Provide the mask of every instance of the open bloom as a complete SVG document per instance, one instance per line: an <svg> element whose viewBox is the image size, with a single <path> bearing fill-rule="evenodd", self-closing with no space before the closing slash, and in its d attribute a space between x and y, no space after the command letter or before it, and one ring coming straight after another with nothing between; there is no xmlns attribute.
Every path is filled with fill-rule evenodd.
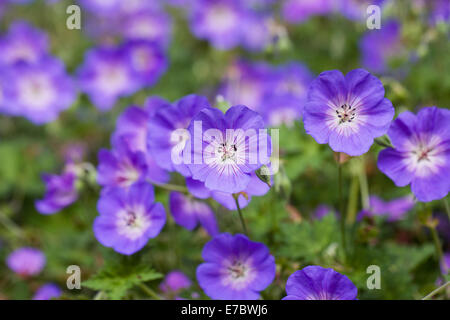
<svg viewBox="0 0 450 320"><path fill-rule="evenodd" d="M322 72L311 84L308 93L307 103L304 108L303 120L306 132L312 136L320 144L328 143L334 152L343 152L351 156L358 156L367 152L373 143L374 138L384 135L387 131L394 115L394 109L391 102L384 97L384 87L380 80L363 69L355 69L344 76L340 71L336 70Z"/></svg>
<svg viewBox="0 0 450 320"><path fill-rule="evenodd" d="M49 44L47 35L43 32L35 28L28 23L23 21L16 21L11 24L8 32L4 37L0 38L0 64L10 65L20 61L30 63L35 63L48 53Z"/></svg>
<svg viewBox="0 0 450 320"><path fill-rule="evenodd" d="M171 192L169 196L169 206L176 223L184 227L189 230L192 230L199 224L212 236L216 235L219 231L216 219L212 210L206 203L193 199L178 192Z"/></svg>
<svg viewBox="0 0 450 320"><path fill-rule="evenodd" d="M309 266L293 273L287 280L286 287L287 296L282 300L355 300L357 296L357 288L348 277L337 272L330 268L329 269L318 266Z"/></svg>
<svg viewBox="0 0 450 320"><path fill-rule="evenodd" d="M16 250L9 255L6 262L9 268L20 276L25 277L32 276L36 275L40 273L44 267L46 263L46 259L44 254L40 250L33 248L27 247L23 247Z"/></svg>
<svg viewBox="0 0 450 320"><path fill-rule="evenodd" d="M33 297L33 300L50 300L54 298L58 298L62 295L62 291L58 285L51 283L47 283L38 289Z"/></svg>
<svg viewBox="0 0 450 320"><path fill-rule="evenodd" d="M8 80L3 82L3 89L4 99L2 111L11 115L22 116L28 119L35 124L41 124L50 122L56 119L60 112L70 107L76 97L75 88L71 79L67 74L63 63L56 59L50 57L46 57L39 60L39 63L32 64L21 61L16 63L7 70Z"/></svg>
<svg viewBox="0 0 450 320"><path fill-rule="evenodd" d="M263 119L259 114L242 105L231 107L224 115L220 110L211 108L203 110L193 118L189 127L190 140L186 144L183 154L183 160L188 161L187 165L192 174L192 178L204 182L206 188L216 191L220 191L228 193L238 193L246 189L251 179L251 173L270 161L270 137L266 132Z"/></svg>
<svg viewBox="0 0 450 320"><path fill-rule="evenodd" d="M161 167L169 171L177 171L186 177L191 175L185 164L181 163L174 163L173 159L173 155L180 155L183 149L187 139L186 135L180 134L176 134L177 130L181 130L186 129L194 116L201 110L205 108L210 108L210 104L205 97L192 94L184 97L177 101L171 104L169 102L163 103L161 100L157 109L154 109L154 113L150 116L148 124L148 135L147 137L148 149L157 164Z"/></svg>
<svg viewBox="0 0 450 320"><path fill-rule="evenodd" d="M101 149L98 155L99 160L97 180L100 185L104 187L118 187L127 188L136 182L145 180L148 168L144 152L140 151L133 151L124 138L117 141L112 151Z"/></svg>
<svg viewBox="0 0 450 320"><path fill-rule="evenodd" d="M233 236L228 233L224 233L216 236L206 244L202 252L202 257L206 261L197 268L197 279L200 286L208 296L214 299L249 300L254 300L259 298L259 292L263 290L272 283L275 276L275 261L269 250L264 244L251 241L244 235L240 234Z"/></svg>
<svg viewBox="0 0 450 320"><path fill-rule="evenodd" d="M152 186L147 183L138 183L133 185L129 189L117 188L113 188L102 193L97 208L100 214L95 220L93 227L95 236L102 245L109 247L122 254L129 255L141 250L146 244L150 238L156 237L160 232L166 221L166 216L164 208L161 203L154 203L154 191Z"/></svg>
<svg viewBox="0 0 450 320"><path fill-rule="evenodd" d="M64 173L61 175L44 174L42 178L46 185L46 193L43 199L36 201L35 205L37 210L42 214L53 214L68 206L76 201L78 197L78 193L76 187L77 175L69 171Z"/></svg>
<svg viewBox="0 0 450 320"><path fill-rule="evenodd" d="M130 64L127 54L123 48L102 47L89 50L85 55L85 59L82 66L78 70L78 80L81 90L89 96L93 103L99 110L104 111L111 109L118 98L133 94L139 88L140 84L139 78L135 74Z"/></svg>
<svg viewBox="0 0 450 320"><path fill-rule="evenodd" d="M136 76L140 78L140 81L143 85L148 86L154 85L159 78L165 71L167 67L167 59L161 47L151 41L139 40L127 42L124 46L130 65Z"/></svg>
<svg viewBox="0 0 450 320"><path fill-rule="evenodd" d="M378 168L400 187L411 184L411 191L419 201L426 202L444 198L450 190L450 180L445 178L450 176L450 111L433 107L427 107L420 110L416 115L408 111L401 113L393 123L388 132L394 148L388 148L381 151L378 158Z"/></svg>

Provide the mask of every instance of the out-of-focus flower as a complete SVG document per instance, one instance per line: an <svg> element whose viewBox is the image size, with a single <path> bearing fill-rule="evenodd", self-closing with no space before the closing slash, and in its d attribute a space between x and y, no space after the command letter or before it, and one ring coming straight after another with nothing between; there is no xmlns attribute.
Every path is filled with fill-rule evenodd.
<svg viewBox="0 0 450 320"><path fill-rule="evenodd" d="M192 283L191 282L189 278L182 272L178 270L175 270L168 273L161 284L160 285L160 289L165 293L176 294L182 290L190 287Z"/></svg>
<svg viewBox="0 0 450 320"><path fill-rule="evenodd" d="M58 298L62 295L62 291L60 287L55 284L51 283L47 283L38 289L33 297L33 300L49 300Z"/></svg>
<svg viewBox="0 0 450 320"><path fill-rule="evenodd" d="M34 248L27 247L23 247L12 252L7 258L6 262L9 268L20 276L25 277L33 276L39 274L42 270L46 264L46 260L45 256L42 251Z"/></svg>
<svg viewBox="0 0 450 320"><path fill-rule="evenodd" d="M106 1L102 0L78 0L78 1L82 7L95 14L101 14L101 15L113 13L119 10L120 6L121 0L110 0Z"/></svg>
<svg viewBox="0 0 450 320"><path fill-rule="evenodd" d="M199 0L193 6L191 18L191 27L192 31L197 38L209 40L213 46L224 50L239 46L242 32L240 21L244 21L246 19L242 19L242 9L238 2L234 0Z"/></svg>
<svg viewBox="0 0 450 320"><path fill-rule="evenodd" d="M31 64L23 62L19 62L8 68L6 72L8 81L3 82L3 90L4 100L1 112L9 115L22 116L26 118L35 124L42 124L50 122L56 119L60 112L70 107L76 97L75 88L71 79L67 74L65 70L64 65L61 61L50 57L44 57L36 64Z"/></svg>
<svg viewBox="0 0 450 320"><path fill-rule="evenodd" d="M154 159L148 151L147 148L148 122L150 115L154 113L154 109L156 109L160 106L166 104L165 100L156 97L152 97L146 100L146 106L143 108L132 106L127 108L119 117L117 121L116 128L111 138L111 144L119 148L123 140L127 145L131 152L141 152L145 154L147 167L147 176L150 181L161 183L166 183L170 179L168 172L157 165Z"/></svg>
<svg viewBox="0 0 450 320"><path fill-rule="evenodd" d="M124 46L126 54L129 60L129 63L136 76L140 78L140 81L143 85L148 86L154 85L161 76L167 70L167 61L166 56L161 47L152 42L144 40L133 41L127 42Z"/></svg>
<svg viewBox="0 0 450 320"><path fill-rule="evenodd" d="M379 216L387 216L389 221L396 221L402 219L406 213L410 211L414 207L415 203L412 196L408 196L395 199L386 202L373 194L369 199L369 210L362 210L358 215L358 219L362 219L365 215L369 217L378 215Z"/></svg>
<svg viewBox="0 0 450 320"><path fill-rule="evenodd" d="M150 117L148 124L148 132L147 141L148 149L157 164L161 167L169 171L176 171L185 176L190 176L190 172L184 163L174 163L172 157L173 152L180 155L188 138L181 134L176 134L177 130L182 129L187 129L192 118L201 110L205 108L210 108L210 105L206 97L195 95L188 95L173 103L161 104L157 110Z"/></svg>
<svg viewBox="0 0 450 320"><path fill-rule="evenodd" d="M397 186L401 187L411 184L411 191L419 201L426 202L444 198L450 190L450 180L442 178L450 176L450 111L446 109L440 109L436 107L427 107L421 109L416 116L408 110L400 114L390 127L388 133L394 148L387 148L381 151L378 158L378 168L392 180Z"/></svg>
<svg viewBox="0 0 450 320"><path fill-rule="evenodd" d="M237 61L230 69L222 85L220 92L224 97L228 101L232 104L243 104L262 115L268 126L279 126L283 124L291 126L295 120L300 120L303 112L303 107L306 101L306 95L308 87L313 78L311 72L302 64L293 62L275 67L262 63L248 63L244 61Z"/></svg>
<svg viewBox="0 0 450 320"><path fill-rule="evenodd" d="M357 288L348 277L337 272L330 268L329 269L318 266L308 266L295 272L288 278L286 285L286 290L287 296L282 300L355 300L357 296Z"/></svg>
<svg viewBox="0 0 450 320"><path fill-rule="evenodd" d="M325 15L330 13L333 9L333 5L332 0L313 0L315 1L307 0L287 0L283 3L282 10L282 16L285 21L292 23L299 23L303 22L312 16Z"/></svg>
<svg viewBox="0 0 450 320"><path fill-rule="evenodd" d="M347 18L351 20L357 20L361 21L367 19L367 8L371 5L378 5L381 9L386 0L331 0L336 2L334 2L335 9L340 13Z"/></svg>
<svg viewBox="0 0 450 320"><path fill-rule="evenodd" d="M7 34L0 38L0 64L10 65L21 61L31 63L36 63L44 56L48 54L49 44L47 34L40 30L35 28L27 22L23 21L15 21L10 26Z"/></svg>
<svg viewBox="0 0 450 320"><path fill-rule="evenodd" d="M68 206L76 201L78 197L78 193L76 187L77 176L72 172L65 172L61 175L44 174L42 178L46 185L46 193L43 199L35 202L36 209L42 214L53 214Z"/></svg>
<svg viewBox="0 0 450 320"><path fill-rule="evenodd" d="M400 54L402 47L400 42L401 38L401 24L395 20L390 20L383 23L382 29L368 30L361 40L360 45L362 56L362 63L364 67L374 72L380 73L386 71L388 62L391 57L397 56Z"/></svg>
<svg viewBox="0 0 450 320"><path fill-rule="evenodd" d="M198 266L196 274L199 285L210 298L215 299L246 300L255 300L259 298L260 292L272 283L275 276L275 259L270 253L268 248L262 243L250 241L245 235L239 234L233 236L228 233L224 233L216 236L204 246L202 253L205 263Z"/></svg>
<svg viewBox="0 0 450 320"><path fill-rule="evenodd" d="M169 196L169 207L176 223L189 230L193 230L199 223L211 236L213 236L219 233L218 225L212 209L205 203L197 200L178 192L171 192Z"/></svg>
<svg viewBox="0 0 450 320"><path fill-rule="evenodd" d="M306 132L312 136L320 144L328 143L332 150L336 152L343 152L351 156L358 156L367 152L373 143L374 138L382 136L387 132L395 112L391 102L384 97L385 92L383 85L379 79L362 69L356 69L351 71L344 77L340 71L336 70L322 72L311 84L308 93L307 102L304 109L303 119Z"/></svg>
<svg viewBox="0 0 450 320"><path fill-rule="evenodd" d="M144 181L147 177L148 168L145 153L141 151L134 151L126 142L126 137L122 138L116 142L112 151L101 149L98 154L99 163L98 165L97 182L104 187L116 187L127 188L137 182Z"/></svg>
<svg viewBox="0 0 450 320"><path fill-rule="evenodd" d="M140 250L145 246L149 239L157 236L165 224L166 220L166 216L164 208L161 203L155 203L153 187L147 183L136 183L127 189L119 188L112 188L102 193L97 206L100 215L95 219L93 227L95 236L100 243L106 247L110 247L121 254L130 255Z"/></svg>
<svg viewBox="0 0 450 320"><path fill-rule="evenodd" d="M450 1L446 0L432 0L430 1L426 1L426 5L430 6L431 12L430 16L429 17L429 22L431 25L435 25L441 22L446 23L450 22Z"/></svg>
<svg viewBox="0 0 450 320"><path fill-rule="evenodd" d="M171 19L162 9L153 9L151 10L142 10L127 14L125 17L121 32L124 38L132 40L142 40L151 41L162 47L166 47L169 45L171 37Z"/></svg>
<svg viewBox="0 0 450 320"><path fill-rule="evenodd" d="M192 32L197 38L208 40L216 49L225 50L241 45L250 50L262 50L271 42L270 29L268 23L268 18L264 13L253 11L246 1L232 0L197 0L190 8L191 13L190 22Z"/></svg>
<svg viewBox="0 0 450 320"><path fill-rule="evenodd" d="M336 213L336 211L328 205L322 204L318 206L314 212L312 217L319 220L331 213L337 214Z"/></svg>
<svg viewBox="0 0 450 320"><path fill-rule="evenodd" d="M264 121L260 115L243 105L231 107L224 115L219 109L207 108L194 116L188 129L190 138L186 144L183 156L187 154L191 157L187 164L193 179L202 181L208 189L230 193L238 193L246 189L251 179L251 173L265 164L269 164L271 150L270 137L265 130Z"/></svg>
<svg viewBox="0 0 450 320"><path fill-rule="evenodd" d="M78 70L78 80L80 88L84 93L88 94L93 103L99 110L104 111L111 109L118 98L131 95L138 90L141 84L131 65L125 50L123 48L103 47L90 49L85 55L85 59L82 66Z"/></svg>

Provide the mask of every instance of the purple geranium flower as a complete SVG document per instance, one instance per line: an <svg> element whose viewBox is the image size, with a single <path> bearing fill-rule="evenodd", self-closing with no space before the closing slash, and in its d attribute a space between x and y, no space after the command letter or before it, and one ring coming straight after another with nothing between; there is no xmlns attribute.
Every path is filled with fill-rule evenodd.
<svg viewBox="0 0 450 320"><path fill-rule="evenodd" d="M157 165L154 159L147 150L148 122L150 115L154 113L154 109L166 103L165 101L157 97L148 98L147 100L145 108L141 108L132 106L126 109L118 118L116 128L112 135L111 142L116 148L120 148L121 140L124 140L131 152L142 152L145 154L147 167L147 176L149 180L158 183L167 183L170 179L168 172Z"/></svg>
<svg viewBox="0 0 450 320"><path fill-rule="evenodd" d="M160 288L164 293L168 293L175 294L184 289L186 289L190 287L191 286L191 282L189 278L182 272L178 270L175 270L168 273L161 284L160 283Z"/></svg>
<svg viewBox="0 0 450 320"><path fill-rule="evenodd" d="M219 230L216 219L212 210L206 203L190 198L190 197L178 192L171 192L169 196L169 206L176 223L184 227L189 230L193 230L199 223L211 236L218 234Z"/></svg>
<svg viewBox="0 0 450 320"><path fill-rule="evenodd" d="M210 298L215 299L246 300L255 300L259 298L259 293L270 285L274 279L276 266L274 257L270 254L269 249L262 243L250 241L245 235L239 234L233 236L227 232L216 236L203 247L202 256L206 262L198 266L196 274L199 285Z"/></svg>
<svg viewBox="0 0 450 320"><path fill-rule="evenodd" d="M33 276L39 274L42 270L46 263L46 259L44 254L40 250L33 248L27 247L23 247L16 250L9 255L6 262L9 268L20 276L25 277Z"/></svg>
<svg viewBox="0 0 450 320"><path fill-rule="evenodd" d="M241 60L239 60L232 64L227 73L220 91L224 98L233 105L243 104L256 111L261 111L263 102L264 102L268 87L267 82L273 78L273 75L269 66L264 63L251 63Z"/></svg>
<svg viewBox="0 0 450 320"><path fill-rule="evenodd" d="M178 130L187 128L192 118L201 110L205 108L210 108L210 104L205 97L196 95L188 95L173 103L174 104L160 102L158 109L150 117L148 124L148 135L147 137L148 149L157 164L161 167L169 171L177 171L186 176L190 176L190 172L184 164L180 164L172 162L172 153L175 152L181 153L186 142L187 137L181 135L173 136Z"/></svg>
<svg viewBox="0 0 450 320"><path fill-rule="evenodd" d="M316 0L312 1L308 0L287 0L283 3L282 10L282 15L284 19L288 22L293 23L300 23L306 20L311 16L324 15L328 14L332 11L333 7L332 0Z"/></svg>
<svg viewBox="0 0 450 320"><path fill-rule="evenodd" d="M312 82L308 92L307 102L304 108L303 120L306 132L312 136L320 144L328 143L334 152L343 152L351 156L360 156L369 150L375 138L384 135L387 131L395 112L391 102L384 97L384 87L380 80L363 69L357 69L350 72L344 77L340 71L336 70L323 72Z"/></svg>
<svg viewBox="0 0 450 320"><path fill-rule="evenodd" d="M405 186L411 184L411 191L419 201L426 202L444 198L450 190L450 180L443 178L450 176L450 111L433 107L427 107L420 110L417 116L408 111L401 113L391 126L388 133L394 147L385 149L380 152L378 159L378 168L399 186Z"/></svg>
<svg viewBox="0 0 450 320"><path fill-rule="evenodd" d="M103 47L89 50L86 54L84 63L78 70L78 79L81 90L90 96L92 101L96 107L103 111L111 109L118 98L131 95L138 90L141 84L131 65L125 50L122 48Z"/></svg>
<svg viewBox="0 0 450 320"><path fill-rule="evenodd" d="M246 189L251 179L251 173L269 162L270 151L270 137L265 130L263 118L257 113L242 105L231 107L224 115L220 110L211 108L204 109L193 118L189 127L190 138L183 153L183 158L192 174L192 178L204 182L206 188L216 191L220 191L228 193L238 193Z"/></svg>
<svg viewBox="0 0 450 320"><path fill-rule="evenodd" d="M193 6L190 22L192 31L197 38L205 39L211 42L214 47L225 50L239 45L241 41L242 32L241 22L245 20L244 9L238 0L197 0Z"/></svg>
<svg viewBox="0 0 450 320"><path fill-rule="evenodd" d="M136 183L127 189L119 188L114 188L102 193L97 206L100 215L95 219L93 227L95 236L102 245L109 247L122 254L129 255L141 250L145 246L149 239L157 236L165 224L166 220L166 216L164 208L161 203L154 203L154 191L152 186L147 183Z"/></svg>
<svg viewBox="0 0 450 320"><path fill-rule="evenodd" d="M358 220L365 216L371 217L376 215L381 216L387 216L390 222L399 220L403 218L403 216L413 208L415 204L413 197L409 196L399 198L391 200L386 202L374 195L369 197L369 206L370 206L368 210L362 210L358 215Z"/></svg>
<svg viewBox="0 0 450 320"><path fill-rule="evenodd" d="M127 14L123 17L123 21L121 33L126 39L135 40L144 40L153 42L158 45L165 48L169 45L171 37L171 21L170 16L161 9L155 6L146 10L135 10Z"/></svg>
<svg viewBox="0 0 450 320"><path fill-rule="evenodd" d="M97 180L100 185L104 187L116 187L127 188L137 182L146 180L148 168L145 153L141 151L134 151L126 142L126 136L116 142L112 151L101 149L98 155L99 160Z"/></svg>
<svg viewBox="0 0 450 320"><path fill-rule="evenodd" d="M50 57L40 59L39 63L31 64L24 62L19 62L7 69L7 77L8 81L3 81L3 87L4 99L2 112L10 115L21 116L25 117L35 124L41 124L50 122L56 119L60 112L70 107L76 98L75 88L71 79L66 73L64 65L61 61Z"/></svg>
<svg viewBox="0 0 450 320"><path fill-rule="evenodd" d="M361 40L360 45L362 56L362 63L367 69L378 73L385 72L387 68L387 63L390 58L397 55L398 56L402 48L400 43L401 37L401 24L395 20L389 20L383 24L382 28L378 30L377 29L368 31L366 33Z"/></svg>
<svg viewBox="0 0 450 320"><path fill-rule="evenodd" d="M125 44L124 47L129 60L129 63L136 76L140 78L140 82L146 86L154 85L161 76L167 70L167 59L161 47L150 41L142 40L138 40L136 41L131 41Z"/></svg>
<svg viewBox="0 0 450 320"><path fill-rule="evenodd" d="M312 78L311 72L301 63L291 62L280 66L274 67L264 63L248 63L244 61L239 61L233 64L226 76L220 92L229 103L234 104L242 104L247 106L251 109L260 113L269 126L278 126L284 124L291 126L295 120L299 120L302 116L303 106L306 101L306 93Z"/></svg>
<svg viewBox="0 0 450 320"><path fill-rule="evenodd" d="M42 178L46 185L46 193L43 199L35 202L36 209L42 214L54 214L75 202L79 196L76 187L77 177L75 173L68 170L61 175L44 174Z"/></svg>
<svg viewBox="0 0 450 320"><path fill-rule="evenodd" d="M23 21L14 21L9 28L8 34L1 38L0 39L0 64L10 65L20 61L31 63L35 63L48 53L49 43L47 35L43 32L35 28L28 23Z"/></svg>
<svg viewBox="0 0 450 320"><path fill-rule="evenodd" d="M286 288L287 296L282 300L355 300L357 296L357 288L348 277L337 272L330 268L329 269L318 266L308 266L295 272L287 279Z"/></svg>
<svg viewBox="0 0 450 320"><path fill-rule="evenodd" d="M62 289L61 291L60 287L55 284L51 283L47 283L38 289L33 297L33 300L50 300L55 298L59 298L62 294Z"/></svg>

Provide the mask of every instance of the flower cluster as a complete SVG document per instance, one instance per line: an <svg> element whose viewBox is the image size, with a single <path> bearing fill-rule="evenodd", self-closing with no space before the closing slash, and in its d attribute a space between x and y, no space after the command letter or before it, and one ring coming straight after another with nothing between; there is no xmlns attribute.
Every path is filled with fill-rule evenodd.
<svg viewBox="0 0 450 320"><path fill-rule="evenodd" d="M49 52L49 44L47 35L41 31L36 29L26 22L16 21L10 27L8 33L0 38L0 69L2 74L0 78L0 113L12 116L23 116L35 124L43 124L55 120L60 112L70 107L76 98L75 86L65 70L64 64L58 59L51 56Z"/></svg>

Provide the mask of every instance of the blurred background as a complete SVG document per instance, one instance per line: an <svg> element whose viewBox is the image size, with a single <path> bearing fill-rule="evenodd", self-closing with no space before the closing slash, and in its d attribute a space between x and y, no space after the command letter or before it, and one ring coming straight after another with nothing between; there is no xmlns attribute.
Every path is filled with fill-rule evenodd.
<svg viewBox="0 0 450 320"><path fill-rule="evenodd" d="M348 276L359 288L358 299L419 299L443 282L449 268L436 255L431 229L436 228L443 253L449 252L450 228L442 202L432 202L403 210L397 219L375 215L358 220L365 196L374 195L386 201L411 195L409 187L397 188L376 166L377 153L383 148L375 144L365 156L345 160L346 209L351 236L351 257L344 264L335 251L340 238L336 212L338 201L336 160L328 145L318 145L312 137L305 134L301 120L301 108L310 81L322 71L338 69L345 73L356 68L365 68L381 79L398 115L405 110L415 111L425 106L450 107L450 33L449 20L450 4L448 0L346 1L255 0L243 1L220 0L84 1L26 1L0 0L0 299L30 299L44 283L55 283L62 289L62 299L91 299L99 295L88 285L81 290L66 290L67 265L80 265L84 282L107 266L119 264L124 269L112 268L111 279L125 282L133 265L150 266L160 277L175 269L182 270L194 283L180 294L183 298L207 298L195 283L195 269L201 261L201 248L210 238L202 228L191 232L177 225L170 216L162 233L133 257L124 257L100 245L93 235L92 222L98 214L96 208L99 192L94 180L98 149L110 147L110 138L119 115L130 105L143 106L148 97L156 95L172 102L190 93L205 95L213 105L223 108L235 104L245 104L261 113L269 126L279 128L282 166L269 193L262 197L254 197L244 211L254 241L264 242L276 258L277 274L275 281L261 295L266 299L282 299L287 276L310 263L330 267ZM83 165L84 177L77 186L78 200L54 215L44 215L37 212L35 202L45 194L44 173L61 174L69 158ZM24 246L39 248L46 255L46 265L38 275L24 279L8 268L6 261L11 251ZM211 203L222 231L241 232L237 215L216 203ZM374 263L382 269L382 290L368 290L366 267ZM66 9L74 3L81 8L81 29L68 29ZM371 4L378 5L381 11L381 29L368 29L366 8ZM132 299L146 297L140 289L124 285L125 289L114 298ZM167 207L167 192L157 188L157 199ZM146 283L158 293L160 278ZM173 174L171 182L183 184L183 177Z"/></svg>

